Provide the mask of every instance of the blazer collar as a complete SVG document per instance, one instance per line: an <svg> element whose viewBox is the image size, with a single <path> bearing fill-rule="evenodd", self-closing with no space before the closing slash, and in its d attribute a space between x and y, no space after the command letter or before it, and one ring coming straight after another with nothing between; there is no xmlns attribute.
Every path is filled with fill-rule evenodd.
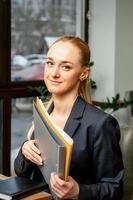
<svg viewBox="0 0 133 200"><path fill-rule="evenodd" d="M65 125L64 130L64 131L72 137L75 134L76 130L80 125L80 119L82 118L86 103L85 102L80 96L78 96L74 104L71 112Z"/></svg>

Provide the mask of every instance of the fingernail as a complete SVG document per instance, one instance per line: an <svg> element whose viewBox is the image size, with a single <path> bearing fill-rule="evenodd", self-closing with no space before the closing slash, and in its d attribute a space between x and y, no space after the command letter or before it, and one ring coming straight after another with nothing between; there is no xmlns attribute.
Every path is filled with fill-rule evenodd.
<svg viewBox="0 0 133 200"><path fill-rule="evenodd" d="M52 177L54 174L54 172L52 172L51 175Z"/></svg>

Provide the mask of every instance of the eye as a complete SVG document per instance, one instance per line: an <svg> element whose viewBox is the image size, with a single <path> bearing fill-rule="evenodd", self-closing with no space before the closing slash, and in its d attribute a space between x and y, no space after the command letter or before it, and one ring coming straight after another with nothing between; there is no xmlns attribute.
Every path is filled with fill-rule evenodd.
<svg viewBox="0 0 133 200"><path fill-rule="evenodd" d="M71 66L69 65L63 65L62 68L64 71L69 71L71 68Z"/></svg>
<svg viewBox="0 0 133 200"><path fill-rule="evenodd" d="M46 61L46 65L49 67L53 67L54 63L51 61Z"/></svg>

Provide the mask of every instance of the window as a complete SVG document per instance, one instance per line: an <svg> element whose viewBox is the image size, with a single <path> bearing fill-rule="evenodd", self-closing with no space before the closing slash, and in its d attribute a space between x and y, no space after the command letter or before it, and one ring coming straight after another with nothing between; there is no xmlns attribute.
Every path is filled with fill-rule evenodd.
<svg viewBox="0 0 133 200"><path fill-rule="evenodd" d="M65 0L59 1L61 0L11 0L9 1L0 1L0 23L1 21L0 38L1 41L0 46L0 104L0 126L0 139L2 149L0 149L0 172L9 175L13 170L13 162L20 145L26 138L26 134L30 126L32 119L32 103L33 97L37 95L37 92L28 90L28 86L36 86L43 85L43 70L45 61L46 53L49 47L55 39L62 35L77 35L88 40L88 21L85 20L86 12L85 6L88 11L88 0L70 0L72 1Z"/></svg>
<svg viewBox="0 0 133 200"><path fill-rule="evenodd" d="M63 0L60 2L56 0L55 1L25 0L17 1L13 0L11 3L11 81L20 81L39 80L43 80L43 71L46 54L49 47L59 36L64 35L76 35L76 26L80 26L76 18L78 10L80 10L82 4L76 3L80 1L73 0L69 1L67 0Z"/></svg>

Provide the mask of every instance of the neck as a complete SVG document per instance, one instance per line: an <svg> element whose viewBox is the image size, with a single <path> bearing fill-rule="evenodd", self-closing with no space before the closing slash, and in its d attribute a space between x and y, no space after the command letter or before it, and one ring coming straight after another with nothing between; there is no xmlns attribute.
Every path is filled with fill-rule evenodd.
<svg viewBox="0 0 133 200"><path fill-rule="evenodd" d="M74 103L77 97L77 95L68 95L64 97L61 97L54 95L53 96L54 107L53 110L50 115L51 115L51 118L55 124L59 126L60 128L64 129L66 122L70 114Z"/></svg>
<svg viewBox="0 0 133 200"><path fill-rule="evenodd" d="M54 107L54 108L53 112L56 113L60 114L61 115L68 115L71 111L73 105L78 95L76 95L68 96L68 94L66 98L66 96L64 97L58 97L55 95L53 95Z"/></svg>

